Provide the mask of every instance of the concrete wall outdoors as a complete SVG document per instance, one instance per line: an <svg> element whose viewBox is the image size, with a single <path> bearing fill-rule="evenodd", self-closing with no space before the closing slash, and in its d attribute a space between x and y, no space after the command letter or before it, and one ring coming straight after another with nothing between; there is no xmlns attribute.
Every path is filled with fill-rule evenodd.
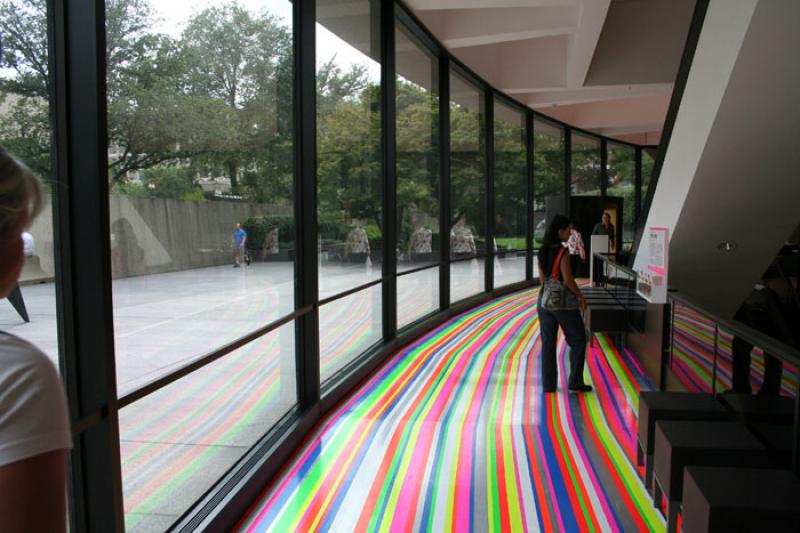
<svg viewBox="0 0 800 533"><path fill-rule="evenodd" d="M112 274L115 278L175 271L226 264L232 261L231 234L236 223L258 215L292 215L292 206L279 206L241 202L200 202L155 198L146 198L112 195L109 199L110 213ZM37 276L22 277L25 283L54 276L53 227L51 206L49 202L30 230L35 240L39 268Z"/></svg>

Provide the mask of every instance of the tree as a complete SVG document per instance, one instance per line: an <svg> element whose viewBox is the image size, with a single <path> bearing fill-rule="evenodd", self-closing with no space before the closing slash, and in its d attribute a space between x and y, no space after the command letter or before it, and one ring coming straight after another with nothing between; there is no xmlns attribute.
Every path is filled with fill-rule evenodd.
<svg viewBox="0 0 800 533"><path fill-rule="evenodd" d="M230 127L228 136L222 138L211 156L226 168L233 190L237 191L239 186L238 171L243 165L259 166L252 153L269 154L278 131L278 109L288 101L280 102L278 96L287 97L291 92L277 86L279 82L291 84L291 76L286 76L287 58L291 57L291 35L272 15L265 13L254 16L235 2L205 9L189 21L181 39L188 65L187 92L191 95L200 95L224 102L232 112L220 126Z"/></svg>

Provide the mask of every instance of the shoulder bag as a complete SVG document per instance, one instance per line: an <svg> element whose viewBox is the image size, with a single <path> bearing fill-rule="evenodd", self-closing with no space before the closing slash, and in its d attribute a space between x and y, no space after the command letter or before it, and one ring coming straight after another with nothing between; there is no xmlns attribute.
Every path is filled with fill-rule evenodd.
<svg viewBox="0 0 800 533"><path fill-rule="evenodd" d="M550 277L546 278L540 297L540 306L545 309L553 311L560 310L572 310L580 308L580 303L578 299L566 286L560 279L560 263L566 249L561 248L554 263Z"/></svg>

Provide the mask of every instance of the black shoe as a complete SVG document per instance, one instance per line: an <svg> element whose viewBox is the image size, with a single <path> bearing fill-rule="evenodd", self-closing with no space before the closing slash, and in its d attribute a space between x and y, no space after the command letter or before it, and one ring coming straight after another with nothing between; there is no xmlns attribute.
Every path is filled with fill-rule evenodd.
<svg viewBox="0 0 800 533"><path fill-rule="evenodd" d="M251 259L248 257L246 257L245 260L246 265L249 266L250 266L251 262Z"/></svg>
<svg viewBox="0 0 800 533"><path fill-rule="evenodd" d="M583 385L574 386L570 386L569 388L569 392L572 393L582 393L589 392L593 390L592 386L585 384L581 384Z"/></svg>
<svg viewBox="0 0 800 533"><path fill-rule="evenodd" d="M232 266L235 268L240 267L240 264L236 263Z"/></svg>

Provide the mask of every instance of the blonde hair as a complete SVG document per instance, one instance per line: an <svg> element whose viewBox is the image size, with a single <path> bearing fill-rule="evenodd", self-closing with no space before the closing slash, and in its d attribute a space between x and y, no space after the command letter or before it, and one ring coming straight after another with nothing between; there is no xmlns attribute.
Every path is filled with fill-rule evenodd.
<svg viewBox="0 0 800 533"><path fill-rule="evenodd" d="M19 236L15 234L29 226L42 209L43 203L43 191L41 185L30 169L0 146L0 242Z"/></svg>

